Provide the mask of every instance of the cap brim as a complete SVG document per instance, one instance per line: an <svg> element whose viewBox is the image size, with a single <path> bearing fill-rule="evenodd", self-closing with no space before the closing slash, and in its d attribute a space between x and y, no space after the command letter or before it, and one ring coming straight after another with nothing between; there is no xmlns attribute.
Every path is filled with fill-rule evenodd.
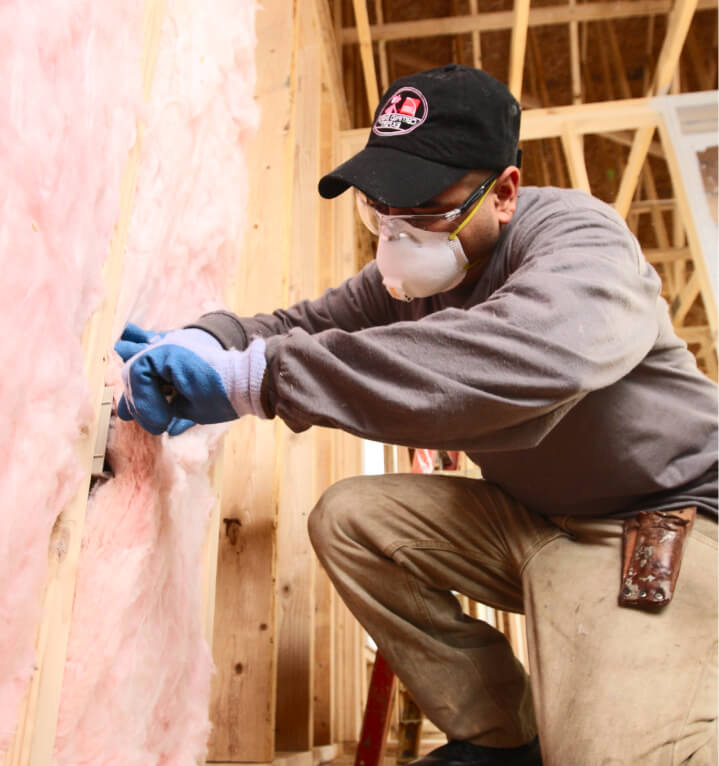
<svg viewBox="0 0 719 766"><path fill-rule="evenodd" d="M429 200L461 179L471 169L443 165L412 154L385 147L372 147L368 146L348 160L320 179L318 187L321 196L328 199L336 197L351 186L357 188L373 199L393 207L404 208L416 206Z"/></svg>

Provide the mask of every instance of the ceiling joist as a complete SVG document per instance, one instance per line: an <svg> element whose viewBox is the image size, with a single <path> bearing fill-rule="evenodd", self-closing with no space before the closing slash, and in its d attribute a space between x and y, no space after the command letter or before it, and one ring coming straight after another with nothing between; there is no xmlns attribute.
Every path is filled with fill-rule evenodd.
<svg viewBox="0 0 719 766"><path fill-rule="evenodd" d="M405 40L439 36L512 29L515 22L515 10L446 17L439 17L409 21L393 22L372 25L369 29L372 40ZM572 22L583 22L660 15L669 13L673 6L672 0L620 0L616 2L611 0L570 5L561 5L530 8L527 22L529 27L546 26ZM358 28L344 27L341 33L341 41L343 45L360 43ZM696 10L716 9L716 0L697 0ZM362 4L362 0L353 0L355 5Z"/></svg>

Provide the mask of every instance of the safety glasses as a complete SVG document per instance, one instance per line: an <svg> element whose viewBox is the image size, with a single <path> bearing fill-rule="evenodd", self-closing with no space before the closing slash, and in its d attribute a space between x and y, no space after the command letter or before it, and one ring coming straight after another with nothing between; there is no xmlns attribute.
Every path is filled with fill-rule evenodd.
<svg viewBox="0 0 719 766"><path fill-rule="evenodd" d="M450 235L454 237L466 225L479 207L497 179L499 174L495 173L491 175L467 197L465 201L459 206L446 212L434 213L389 214L390 207L382 203L372 200L359 190L355 188L355 198L360 218L364 224L373 234L378 235L381 222L401 220L418 229L433 229L436 225L449 223L459 220L476 204L475 211Z"/></svg>

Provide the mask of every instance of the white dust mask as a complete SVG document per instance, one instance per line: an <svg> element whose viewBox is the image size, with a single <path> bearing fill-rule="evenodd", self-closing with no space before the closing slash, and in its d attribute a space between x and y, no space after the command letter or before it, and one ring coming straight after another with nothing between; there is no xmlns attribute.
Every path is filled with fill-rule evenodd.
<svg viewBox="0 0 719 766"><path fill-rule="evenodd" d="M394 298L405 301L425 297L450 290L460 284L466 273L469 263L458 237L453 237L447 232L428 231L414 227L405 220L389 216L380 222L376 259L385 287Z"/></svg>

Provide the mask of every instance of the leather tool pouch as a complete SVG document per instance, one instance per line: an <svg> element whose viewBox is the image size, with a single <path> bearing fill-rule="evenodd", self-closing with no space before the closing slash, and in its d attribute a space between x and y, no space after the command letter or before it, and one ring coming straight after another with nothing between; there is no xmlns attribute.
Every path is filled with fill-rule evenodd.
<svg viewBox="0 0 719 766"><path fill-rule="evenodd" d="M671 600L679 573L683 548L696 514L696 507L668 511L640 512L636 517L625 520L623 528L623 554L622 581L618 600L621 606L634 607L656 611L667 605Z"/></svg>

